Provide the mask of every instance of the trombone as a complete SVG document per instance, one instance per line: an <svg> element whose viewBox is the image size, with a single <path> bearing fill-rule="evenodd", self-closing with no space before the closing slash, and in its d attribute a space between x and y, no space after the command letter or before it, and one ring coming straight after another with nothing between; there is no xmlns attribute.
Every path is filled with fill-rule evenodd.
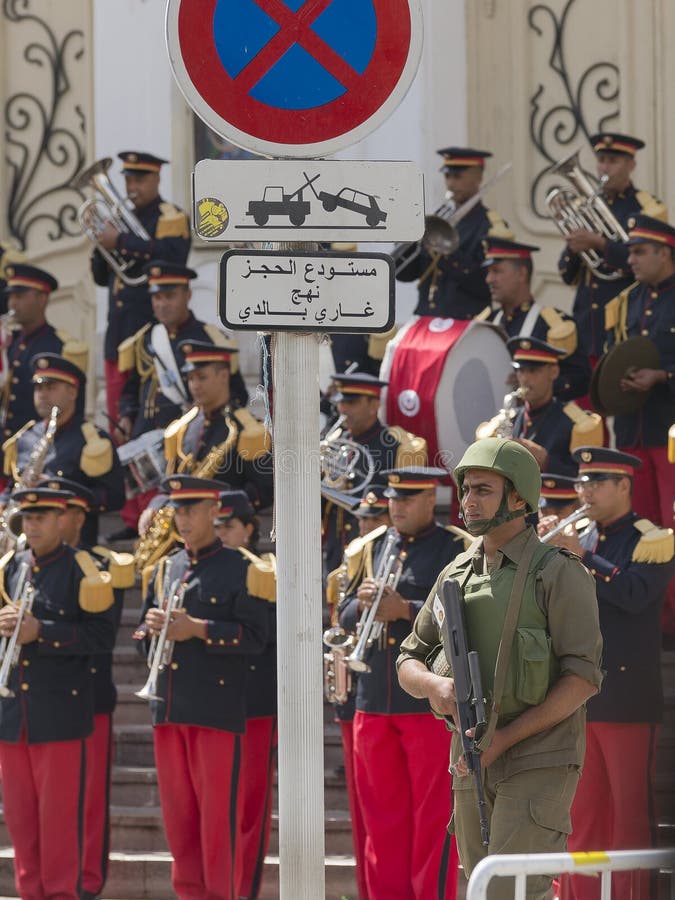
<svg viewBox="0 0 675 900"><path fill-rule="evenodd" d="M434 213L425 217L425 230L421 241L397 244L390 255L395 263L395 275L399 274L407 265L419 256L423 249L432 254L448 256L456 251L460 242L460 238L457 226L461 220L467 216L480 201L485 192L506 174L513 167L510 161L482 185L477 192L458 207L452 200L452 192L446 192L445 202L438 207Z"/></svg>
<svg viewBox="0 0 675 900"><path fill-rule="evenodd" d="M100 194L100 198L86 199L79 208L77 214L78 221L83 232L95 245L110 267L127 286L136 286L147 282L147 275L131 276L127 271L137 264L137 260L125 259L117 250L108 250L99 242L99 236L109 221L121 233L130 233L149 242L150 236L133 212L129 200L120 195L108 176L108 170L112 164L112 159L108 157L97 161L87 168L71 182L72 187L80 191L91 187Z"/></svg>

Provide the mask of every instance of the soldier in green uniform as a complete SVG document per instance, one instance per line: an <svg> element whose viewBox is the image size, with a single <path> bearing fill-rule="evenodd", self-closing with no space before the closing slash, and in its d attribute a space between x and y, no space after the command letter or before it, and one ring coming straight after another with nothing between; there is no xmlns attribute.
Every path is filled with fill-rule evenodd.
<svg viewBox="0 0 675 900"><path fill-rule="evenodd" d="M425 661L442 642L440 626L443 614L438 592L445 579L456 579L463 595L468 649L478 651L482 680L490 713L486 732L478 743L490 836L488 847L482 845L475 781L468 776L461 741L455 730L451 747L454 810L451 828L456 836L460 857L467 877L486 854L564 851L570 829L570 809L584 756L585 701L599 690L601 641L594 581L576 557L541 542L524 517L537 510L541 477L534 457L516 441L493 437L470 446L455 471L466 529L478 540L444 569L415 621L412 634L402 643L398 661L400 685L414 697L428 699L433 711L458 724L453 679L429 672ZM543 898L551 883L550 876L528 878L528 898ZM494 880L488 894L490 900L514 896L511 879ZM511 642L507 638L501 655L507 662L496 667L497 655L510 622L516 625Z"/></svg>

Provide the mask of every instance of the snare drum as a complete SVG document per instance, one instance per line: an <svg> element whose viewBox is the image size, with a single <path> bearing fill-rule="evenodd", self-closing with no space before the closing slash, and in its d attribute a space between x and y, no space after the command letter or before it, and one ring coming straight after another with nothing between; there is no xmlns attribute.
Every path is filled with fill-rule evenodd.
<svg viewBox="0 0 675 900"><path fill-rule="evenodd" d="M164 454L164 429L154 429L118 447L118 455L123 469L125 480L125 491L128 499L157 487L165 475L166 467L166 460Z"/></svg>

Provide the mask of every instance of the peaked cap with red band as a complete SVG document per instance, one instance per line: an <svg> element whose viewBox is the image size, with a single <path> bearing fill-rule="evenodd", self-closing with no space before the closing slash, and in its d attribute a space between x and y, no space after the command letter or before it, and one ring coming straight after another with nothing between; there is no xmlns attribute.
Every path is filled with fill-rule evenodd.
<svg viewBox="0 0 675 900"><path fill-rule="evenodd" d="M566 355L566 351L535 337L518 335L509 339L506 345L512 359L513 368L519 368L523 366L535 366L558 363Z"/></svg>
<svg viewBox="0 0 675 900"><path fill-rule="evenodd" d="M541 479L542 483L540 495L540 506L545 506L554 505L558 503L562 505L577 500L578 496L576 489L576 479L568 476L560 475L556 473L542 473Z"/></svg>
<svg viewBox="0 0 675 900"><path fill-rule="evenodd" d="M54 509L62 511L66 509L68 503L72 496L70 492L66 491L56 490L39 486L32 488L15 491L10 497L17 502L20 513L35 511L37 512L46 509Z"/></svg>
<svg viewBox="0 0 675 900"><path fill-rule="evenodd" d="M359 518L373 518L382 515L388 511L388 501L385 493L387 489L386 485L380 484L371 484L366 490L360 501L358 508L352 514Z"/></svg>
<svg viewBox="0 0 675 900"><path fill-rule="evenodd" d="M51 274L44 270L34 266L17 263L5 267L5 275L7 283L3 293L6 295L34 290L49 294L58 288L58 282Z"/></svg>
<svg viewBox="0 0 675 900"><path fill-rule="evenodd" d="M440 171L445 172L449 169L472 167L477 167L484 168L486 158L491 158L493 153L472 148L462 147L448 147L437 150L437 152L443 159L443 164Z"/></svg>
<svg viewBox="0 0 675 900"><path fill-rule="evenodd" d="M359 396L380 397L382 388L389 383L366 373L358 372L347 373L336 373L331 376L336 388L333 398L337 402Z"/></svg>
<svg viewBox="0 0 675 900"><path fill-rule="evenodd" d="M197 273L192 269L178 264L160 260L152 260L143 267L143 271L148 277L148 293L153 294L170 287L181 286L187 287L192 279L197 279Z"/></svg>
<svg viewBox="0 0 675 900"><path fill-rule="evenodd" d="M611 476L633 477L635 469L642 465L642 461L634 455L603 447L580 447L572 452L572 457L579 465L577 482L586 482L606 479Z"/></svg>
<svg viewBox="0 0 675 900"><path fill-rule="evenodd" d="M590 142L593 148L596 153L604 152L621 153L634 157L637 151L646 145L641 139L628 135L612 132L601 132L590 136Z"/></svg>
<svg viewBox="0 0 675 900"><path fill-rule="evenodd" d="M675 228L671 225L667 223L646 215L639 214L629 220L628 224L629 232L629 238L626 244L631 245L648 242L663 244L671 247L675 247Z"/></svg>
<svg viewBox="0 0 675 900"><path fill-rule="evenodd" d="M184 355L185 363L181 368L182 373L188 373L202 366L215 363L230 364L232 353L237 353L239 349L229 346L220 346L208 341L186 340L179 343L178 348Z"/></svg>
<svg viewBox="0 0 675 900"><path fill-rule="evenodd" d="M218 513L214 521L215 524L222 524L234 518L247 522L255 515L255 510L247 494L241 490L234 490L232 491L222 491L219 500L219 508Z"/></svg>
<svg viewBox="0 0 675 900"><path fill-rule="evenodd" d="M32 373L32 383L37 384L53 381L61 381L72 385L81 390L86 382L86 375L83 370L69 360L55 353L42 353L33 357L30 362Z"/></svg>
<svg viewBox="0 0 675 900"><path fill-rule="evenodd" d="M149 153L136 151L124 151L117 154L119 159L123 162L122 174L141 174L153 172L159 172L162 165L169 161Z"/></svg>
<svg viewBox="0 0 675 900"><path fill-rule="evenodd" d="M539 247L501 238L491 237L487 237L483 242L484 259L483 266L488 266L503 260L531 261L532 257L532 253L538 251Z"/></svg>
<svg viewBox="0 0 675 900"><path fill-rule="evenodd" d="M380 471L379 475L387 477L388 486L383 493L386 498L409 497L426 490L435 489L443 478L448 478L448 471L438 467L420 467L414 466Z"/></svg>
<svg viewBox="0 0 675 900"><path fill-rule="evenodd" d="M44 482L44 486L52 490L68 492L70 495L67 501L67 506L79 508L87 512L99 510L93 492L79 483L66 478L49 475Z"/></svg>
<svg viewBox="0 0 675 900"><path fill-rule="evenodd" d="M169 506L175 507L191 505L206 500L218 501L223 488L223 482L186 475L175 475L163 480L160 486L160 490L169 496Z"/></svg>

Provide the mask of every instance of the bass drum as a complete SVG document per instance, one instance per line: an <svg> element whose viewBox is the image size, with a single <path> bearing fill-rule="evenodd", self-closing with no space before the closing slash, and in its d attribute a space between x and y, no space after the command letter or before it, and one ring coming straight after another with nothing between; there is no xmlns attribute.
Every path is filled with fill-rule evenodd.
<svg viewBox="0 0 675 900"><path fill-rule="evenodd" d="M425 317L417 317L405 325L387 347L379 376L390 383L383 393L381 417L389 425L397 425L427 440L430 465L453 469L469 445L474 442L477 426L495 414L501 405L512 370L511 361L502 332L491 324L473 320L463 321Z"/></svg>

